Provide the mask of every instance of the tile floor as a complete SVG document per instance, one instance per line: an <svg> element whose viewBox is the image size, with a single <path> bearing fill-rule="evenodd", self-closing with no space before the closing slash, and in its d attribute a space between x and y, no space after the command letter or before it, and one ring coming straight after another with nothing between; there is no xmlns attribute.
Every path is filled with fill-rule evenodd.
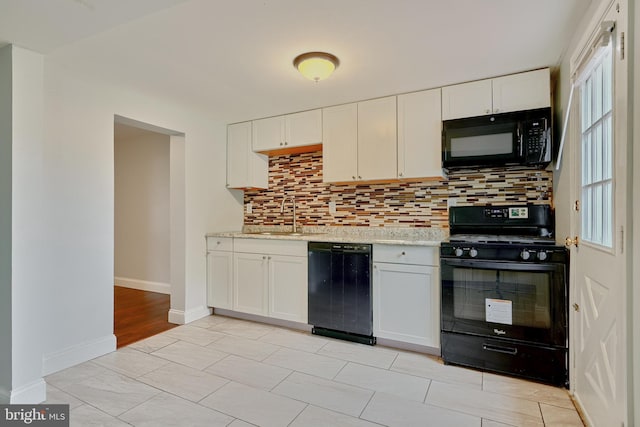
<svg viewBox="0 0 640 427"><path fill-rule="evenodd" d="M70 403L72 426L265 426L492 426L583 426L566 390L530 382L443 364L438 358L379 346L373 347L320 337L301 332L220 316L211 316L188 325L181 326L82 364L48 376L48 403Z"/></svg>

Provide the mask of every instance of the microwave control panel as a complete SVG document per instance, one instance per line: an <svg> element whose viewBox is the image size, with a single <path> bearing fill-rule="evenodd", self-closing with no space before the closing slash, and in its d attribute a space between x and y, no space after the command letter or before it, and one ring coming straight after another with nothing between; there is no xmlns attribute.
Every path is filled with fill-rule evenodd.
<svg viewBox="0 0 640 427"><path fill-rule="evenodd" d="M550 161L551 155L551 149L550 144L551 140L550 135L551 130L546 117L538 120L530 120L524 123L524 135L523 148L526 156L525 161L527 163L541 163L546 161Z"/></svg>

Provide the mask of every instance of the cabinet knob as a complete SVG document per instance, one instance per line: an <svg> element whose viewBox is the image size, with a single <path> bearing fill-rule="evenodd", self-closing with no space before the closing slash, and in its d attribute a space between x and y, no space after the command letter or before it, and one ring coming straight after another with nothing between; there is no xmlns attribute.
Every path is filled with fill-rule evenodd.
<svg viewBox="0 0 640 427"><path fill-rule="evenodd" d="M490 111L492 110L489 109L485 110L486 115L487 114L490 114L492 112Z"/></svg>
<svg viewBox="0 0 640 427"><path fill-rule="evenodd" d="M362 177L360 176L358 176L358 179L362 179Z"/></svg>
<svg viewBox="0 0 640 427"><path fill-rule="evenodd" d="M402 251L401 254L401 256L405 256L406 255L405 251Z"/></svg>
<svg viewBox="0 0 640 427"><path fill-rule="evenodd" d="M219 245L221 244L221 241L217 241L216 244Z"/></svg>
<svg viewBox="0 0 640 427"><path fill-rule="evenodd" d="M282 142L278 145L283 146L283 143Z"/></svg>
<svg viewBox="0 0 640 427"><path fill-rule="evenodd" d="M494 109L495 114L496 113L499 113L501 111L499 110L501 109L498 108Z"/></svg>
<svg viewBox="0 0 640 427"><path fill-rule="evenodd" d="M399 176L402 177L403 175L402 171L401 173L400 171Z"/></svg>
<svg viewBox="0 0 640 427"><path fill-rule="evenodd" d="M288 142L285 142L284 145L287 146L288 144Z"/></svg>
<svg viewBox="0 0 640 427"><path fill-rule="evenodd" d="M354 176L351 177L353 178L351 179L356 180L356 177Z"/></svg>

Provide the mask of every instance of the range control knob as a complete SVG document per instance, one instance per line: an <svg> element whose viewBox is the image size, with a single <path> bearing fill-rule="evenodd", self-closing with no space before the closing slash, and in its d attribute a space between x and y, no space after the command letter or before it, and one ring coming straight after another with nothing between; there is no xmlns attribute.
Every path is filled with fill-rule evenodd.
<svg viewBox="0 0 640 427"><path fill-rule="evenodd" d="M520 254L521 259L526 260L528 260L530 257L530 253L526 250L522 250L522 252Z"/></svg>
<svg viewBox="0 0 640 427"><path fill-rule="evenodd" d="M471 248L469 251L469 256L473 258L474 258L478 255L478 251L474 248Z"/></svg>
<svg viewBox="0 0 640 427"><path fill-rule="evenodd" d="M547 253L545 251L541 251L537 253L537 256L538 260L543 261L547 259Z"/></svg>
<svg viewBox="0 0 640 427"><path fill-rule="evenodd" d="M463 249L459 248L457 248L454 250L454 254L458 257L461 257L462 256L464 252Z"/></svg>

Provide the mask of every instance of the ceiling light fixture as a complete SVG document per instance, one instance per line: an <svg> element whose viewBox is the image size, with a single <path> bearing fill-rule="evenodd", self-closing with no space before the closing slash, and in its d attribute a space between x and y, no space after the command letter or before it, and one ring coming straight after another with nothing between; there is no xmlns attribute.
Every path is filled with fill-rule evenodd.
<svg viewBox="0 0 640 427"><path fill-rule="evenodd" d="M339 65L339 61L337 57L331 54L323 52L308 52L297 56L293 61L294 67L305 77L316 82L328 78Z"/></svg>

